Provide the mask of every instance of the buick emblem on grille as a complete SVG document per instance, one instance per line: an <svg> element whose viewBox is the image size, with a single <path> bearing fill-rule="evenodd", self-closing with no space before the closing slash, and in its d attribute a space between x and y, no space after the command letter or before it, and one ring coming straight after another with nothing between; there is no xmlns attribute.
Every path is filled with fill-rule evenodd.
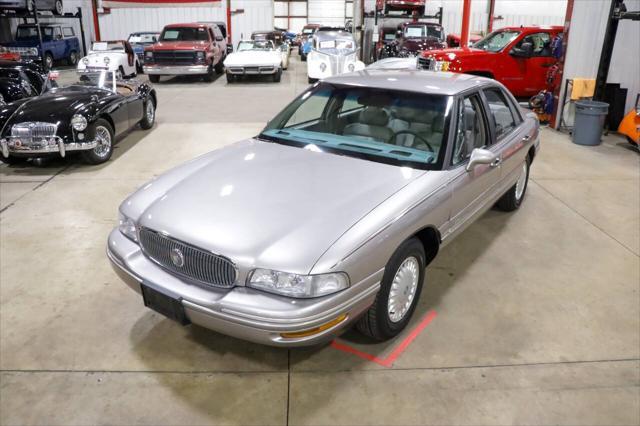
<svg viewBox="0 0 640 426"><path fill-rule="evenodd" d="M177 267L182 268L184 265L184 256L181 250L177 248L173 248L170 252L170 258L173 264Z"/></svg>

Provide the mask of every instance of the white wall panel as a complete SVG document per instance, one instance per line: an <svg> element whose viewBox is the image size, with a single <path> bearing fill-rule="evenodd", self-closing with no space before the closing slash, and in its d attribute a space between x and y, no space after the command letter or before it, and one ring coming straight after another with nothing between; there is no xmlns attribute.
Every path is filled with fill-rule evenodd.
<svg viewBox="0 0 640 426"><path fill-rule="evenodd" d="M308 19L309 23L316 23L331 26L344 26L345 20L345 0L308 0Z"/></svg>
<svg viewBox="0 0 640 426"><path fill-rule="evenodd" d="M101 35L103 39L119 39L126 38L131 32L140 31L160 31L165 25L175 23L183 23L201 21L226 21L226 10L224 5L207 7L185 7L133 8L111 9L111 13L99 16ZM232 5L233 9L244 9L245 13L232 16L232 38L235 45L241 36L249 37L252 31L258 30L269 29L273 27L273 2L269 0L234 0Z"/></svg>

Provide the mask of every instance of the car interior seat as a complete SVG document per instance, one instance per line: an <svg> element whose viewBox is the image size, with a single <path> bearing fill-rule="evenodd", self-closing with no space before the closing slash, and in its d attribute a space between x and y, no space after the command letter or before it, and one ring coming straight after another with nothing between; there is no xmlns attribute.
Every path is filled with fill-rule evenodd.
<svg viewBox="0 0 640 426"><path fill-rule="evenodd" d="M357 122L349 124L343 129L343 135L354 136L371 140L387 142L393 137L393 131L388 127L389 119L389 115L384 109L377 107L369 106L362 110L359 115Z"/></svg>

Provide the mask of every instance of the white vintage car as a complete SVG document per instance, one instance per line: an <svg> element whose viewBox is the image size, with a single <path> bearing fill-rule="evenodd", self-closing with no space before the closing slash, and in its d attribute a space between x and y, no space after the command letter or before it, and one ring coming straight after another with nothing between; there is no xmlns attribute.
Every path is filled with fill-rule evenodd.
<svg viewBox="0 0 640 426"><path fill-rule="evenodd" d="M321 79L337 75L361 70L365 68L365 64L357 59L357 54L358 50L356 41L351 33L341 30L336 30L326 31L320 30L313 36L312 47L307 56L307 66L308 78L309 84Z"/></svg>
<svg viewBox="0 0 640 426"><path fill-rule="evenodd" d="M78 62L77 71L81 72L88 71L105 70L115 72L118 78L133 77L142 69L141 65L130 44L126 41L119 40L117 41L104 41L94 42L88 55L84 57Z"/></svg>
<svg viewBox="0 0 640 426"><path fill-rule="evenodd" d="M245 75L268 75L272 76L274 82L279 82L281 78L282 70L288 67L289 56L285 47L277 48L271 40L244 40L239 43L236 52L228 55L224 61L227 80L230 84Z"/></svg>

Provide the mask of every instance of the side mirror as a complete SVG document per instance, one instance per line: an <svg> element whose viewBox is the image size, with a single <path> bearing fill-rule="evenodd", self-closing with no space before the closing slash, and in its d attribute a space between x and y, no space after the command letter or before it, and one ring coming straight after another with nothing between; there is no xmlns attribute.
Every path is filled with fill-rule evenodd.
<svg viewBox="0 0 640 426"><path fill-rule="evenodd" d="M510 53L512 56L528 58L532 56L533 54L533 44L530 42L523 42L519 48L518 47L514 47L511 51Z"/></svg>
<svg viewBox="0 0 640 426"><path fill-rule="evenodd" d="M472 151L470 156L469 161L466 167L466 171L469 172L473 170L476 166L481 165L491 164L497 159L497 155L491 151L486 149L481 148L477 148Z"/></svg>

